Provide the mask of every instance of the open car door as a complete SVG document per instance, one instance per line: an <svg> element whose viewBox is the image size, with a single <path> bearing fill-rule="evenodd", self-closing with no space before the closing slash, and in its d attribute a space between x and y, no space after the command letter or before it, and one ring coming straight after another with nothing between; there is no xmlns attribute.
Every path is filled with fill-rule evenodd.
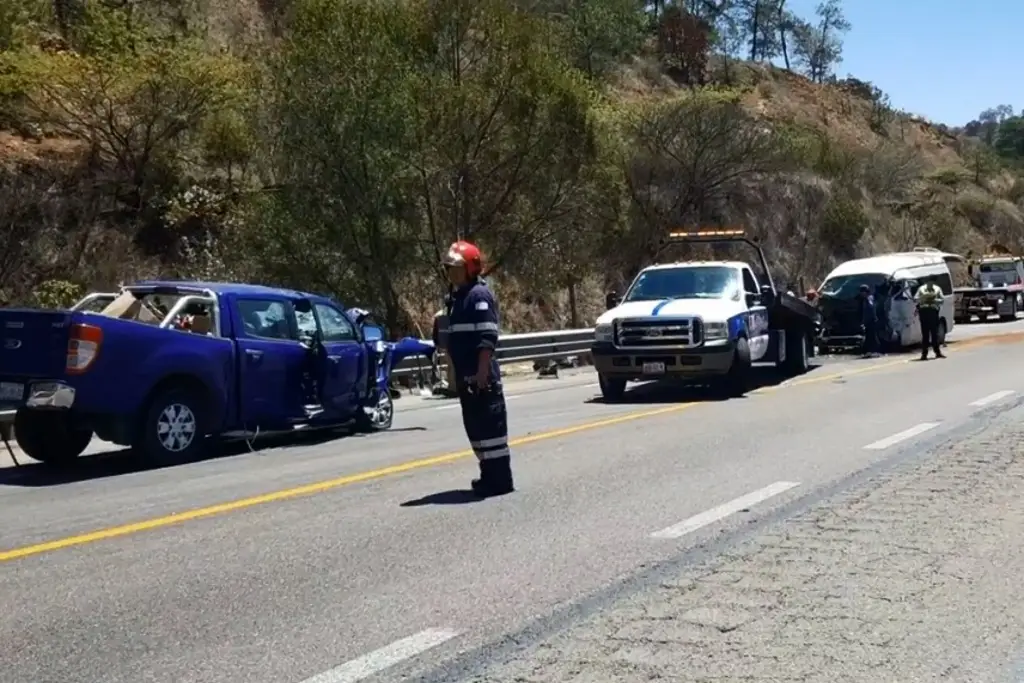
<svg viewBox="0 0 1024 683"><path fill-rule="evenodd" d="M320 403L325 412L343 418L349 418L362 408L361 399L366 381L366 353L355 325L338 307L322 301L299 300L295 303L301 317L315 325L318 352L317 373Z"/></svg>

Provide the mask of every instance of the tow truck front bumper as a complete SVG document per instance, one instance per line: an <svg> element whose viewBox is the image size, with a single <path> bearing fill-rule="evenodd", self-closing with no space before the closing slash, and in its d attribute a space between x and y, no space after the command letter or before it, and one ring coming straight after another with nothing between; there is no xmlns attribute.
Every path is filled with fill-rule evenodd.
<svg viewBox="0 0 1024 683"><path fill-rule="evenodd" d="M596 343L591 346L591 353L595 369L600 375L612 378L630 380L641 380L665 378L694 379L726 375L732 367L735 345L730 339L704 343L701 347L678 349L656 349L618 348L610 343Z"/></svg>

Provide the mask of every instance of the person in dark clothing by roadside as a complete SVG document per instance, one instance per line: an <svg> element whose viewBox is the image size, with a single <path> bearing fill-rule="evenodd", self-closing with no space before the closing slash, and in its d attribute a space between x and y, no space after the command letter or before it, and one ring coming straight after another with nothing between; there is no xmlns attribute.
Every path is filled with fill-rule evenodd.
<svg viewBox="0 0 1024 683"><path fill-rule="evenodd" d="M478 460L480 477L472 481L472 490L481 497L502 495L514 491L510 460L506 405L496 353L499 335L499 313L497 301L482 278L482 254L476 246L463 240L451 245L444 262L453 289L447 312L449 320L448 354L455 371L456 387L461 406L464 427L471 446Z"/></svg>
<svg viewBox="0 0 1024 683"><path fill-rule="evenodd" d="M862 333L864 338L862 350L864 357L872 357L877 355L878 330L877 321L877 314L874 299L867 283L859 287L858 300Z"/></svg>

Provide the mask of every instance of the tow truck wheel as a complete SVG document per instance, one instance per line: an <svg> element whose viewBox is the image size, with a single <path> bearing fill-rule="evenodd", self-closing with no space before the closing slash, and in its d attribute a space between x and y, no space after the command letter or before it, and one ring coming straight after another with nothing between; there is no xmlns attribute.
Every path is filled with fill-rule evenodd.
<svg viewBox="0 0 1024 683"><path fill-rule="evenodd" d="M202 397L187 387L170 387L157 393L149 403L137 427L133 448L136 455L148 465L167 465L192 461L201 456L205 443L204 414Z"/></svg>
<svg viewBox="0 0 1024 683"><path fill-rule="evenodd" d="M1018 301L1016 297L1011 300L1011 308L1010 312L1004 315L1000 316L1000 320L1004 322L1008 322L1015 321L1017 317L1018 307Z"/></svg>
<svg viewBox="0 0 1024 683"><path fill-rule="evenodd" d="M599 374L599 384L603 398L609 402L615 402L620 401L624 397L627 381L623 379L609 377Z"/></svg>
<svg viewBox="0 0 1024 683"><path fill-rule="evenodd" d="M786 336L786 353L785 370L792 375L798 375L806 373L809 368L809 355L808 350L809 340L807 335L799 330L788 330Z"/></svg>
<svg viewBox="0 0 1024 683"><path fill-rule="evenodd" d="M75 425L70 414L63 412L53 412L22 409L17 412L14 423L15 440L24 453L34 459L50 466L66 466L72 464L87 447L93 436L93 431Z"/></svg>
<svg viewBox="0 0 1024 683"><path fill-rule="evenodd" d="M732 364L727 374L723 379L722 390L730 397L739 397L745 394L750 385L752 368L751 355L747 339L741 337L737 341Z"/></svg>

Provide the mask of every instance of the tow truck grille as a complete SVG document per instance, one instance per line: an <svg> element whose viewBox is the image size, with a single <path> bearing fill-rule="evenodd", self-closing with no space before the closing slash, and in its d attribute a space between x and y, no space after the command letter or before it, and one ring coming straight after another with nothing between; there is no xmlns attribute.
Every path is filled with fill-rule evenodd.
<svg viewBox="0 0 1024 683"><path fill-rule="evenodd" d="M615 336L616 346L624 348L647 347L692 347L700 344L702 335L701 320L694 318L681 318L677 319L627 319L616 322Z"/></svg>

